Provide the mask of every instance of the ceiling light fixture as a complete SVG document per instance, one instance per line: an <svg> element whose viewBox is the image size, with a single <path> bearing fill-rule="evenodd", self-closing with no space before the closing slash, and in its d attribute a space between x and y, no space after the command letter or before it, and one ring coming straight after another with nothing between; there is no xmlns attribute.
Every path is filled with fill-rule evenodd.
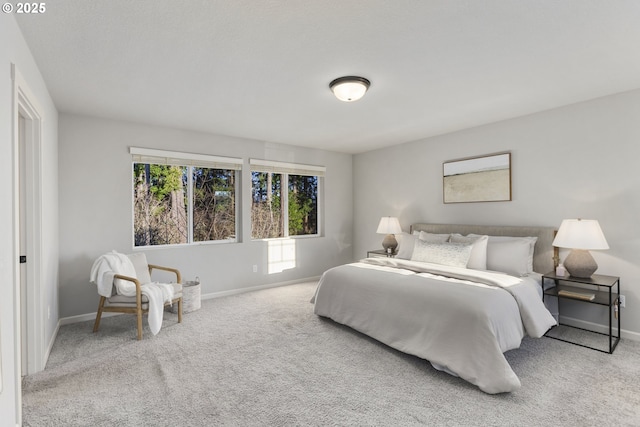
<svg viewBox="0 0 640 427"><path fill-rule="evenodd" d="M336 97L340 100L346 102L351 102L356 101L363 97L370 86L370 81L366 78L354 76L345 76L333 80L329 85L330 88Z"/></svg>

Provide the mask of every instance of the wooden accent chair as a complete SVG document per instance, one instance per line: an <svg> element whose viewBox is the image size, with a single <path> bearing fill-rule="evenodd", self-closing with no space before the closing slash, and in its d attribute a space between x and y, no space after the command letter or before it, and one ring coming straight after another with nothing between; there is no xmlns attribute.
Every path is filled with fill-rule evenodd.
<svg viewBox="0 0 640 427"><path fill-rule="evenodd" d="M93 332L97 332L100 324L101 317L103 312L113 312L133 314L137 314L137 339L141 341L143 328L142 315L149 312L149 301L147 297L141 293L141 284L151 283L151 274L154 269L166 271L176 275L176 282L171 284L174 288L174 297L171 304L178 303L178 322L182 323L183 305L181 278L179 270L172 268L149 264L148 265L145 253L137 253L127 255L134 265L137 277L132 277L116 274L113 279L127 280L134 283L136 287L136 296L125 296L116 294L114 284L111 297L101 296L96 318L94 325ZM165 303L166 306L171 303Z"/></svg>

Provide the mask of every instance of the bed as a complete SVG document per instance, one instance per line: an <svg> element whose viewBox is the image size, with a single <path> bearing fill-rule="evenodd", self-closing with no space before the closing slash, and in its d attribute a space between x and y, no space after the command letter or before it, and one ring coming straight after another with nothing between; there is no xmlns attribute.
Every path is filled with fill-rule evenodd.
<svg viewBox="0 0 640 427"><path fill-rule="evenodd" d="M314 313L350 327L400 351L426 359L437 369L462 378L490 394L516 391L522 384L504 356L504 352L518 348L524 336L540 337L557 322L542 302L541 274L553 270L558 256L552 245L555 229L548 227L508 227L421 223L412 225L410 233L395 236L400 242L396 258L376 257L329 269L321 277L313 299Z"/></svg>

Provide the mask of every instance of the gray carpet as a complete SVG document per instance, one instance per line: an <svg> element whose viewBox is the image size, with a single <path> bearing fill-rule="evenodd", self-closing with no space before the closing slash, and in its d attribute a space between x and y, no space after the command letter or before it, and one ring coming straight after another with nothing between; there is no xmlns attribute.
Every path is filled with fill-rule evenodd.
<svg viewBox="0 0 640 427"><path fill-rule="evenodd" d="M183 324L177 324L177 315L166 313L162 330L154 338L146 328L143 341L135 341L135 317L119 316L104 319L98 334L91 333L92 321L61 327L46 369L23 380L23 417L25 426L211 426L293 425L466 426L640 426L640 343L623 339L612 356L548 338L525 339L520 349L505 354L522 383L522 389L509 394L487 395L469 383L436 370L423 360L402 354L352 330L314 315L309 301L316 283L306 283L203 301L202 309L185 315Z"/></svg>

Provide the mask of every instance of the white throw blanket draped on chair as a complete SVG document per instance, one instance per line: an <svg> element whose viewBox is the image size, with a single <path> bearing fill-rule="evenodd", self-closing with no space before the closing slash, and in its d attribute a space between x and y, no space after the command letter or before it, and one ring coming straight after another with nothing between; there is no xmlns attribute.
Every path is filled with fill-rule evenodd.
<svg viewBox="0 0 640 427"><path fill-rule="evenodd" d="M130 259L125 255L113 251L99 257L94 263L91 270L90 281L96 284L100 295L108 298L112 296L112 289L115 274L136 278L135 269ZM141 293L149 299L148 321L151 332L154 336L160 331L162 323L164 303L172 301L174 294L173 286L156 282L141 284ZM116 293L120 295L134 297L136 296L136 287L134 283L126 280L115 280Z"/></svg>

